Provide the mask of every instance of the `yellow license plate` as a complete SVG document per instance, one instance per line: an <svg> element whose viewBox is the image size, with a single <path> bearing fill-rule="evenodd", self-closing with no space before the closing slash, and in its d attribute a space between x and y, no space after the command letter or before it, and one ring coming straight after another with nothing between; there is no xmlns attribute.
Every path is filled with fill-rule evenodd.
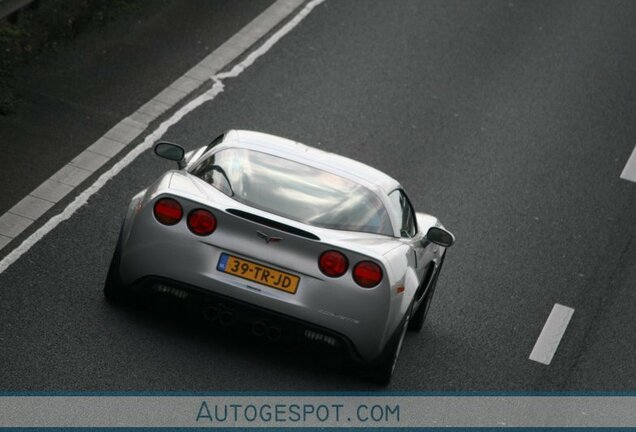
<svg viewBox="0 0 636 432"><path fill-rule="evenodd" d="M217 270L230 274L293 294L297 291L300 278L297 276L283 272L246 260L222 253L217 266Z"/></svg>

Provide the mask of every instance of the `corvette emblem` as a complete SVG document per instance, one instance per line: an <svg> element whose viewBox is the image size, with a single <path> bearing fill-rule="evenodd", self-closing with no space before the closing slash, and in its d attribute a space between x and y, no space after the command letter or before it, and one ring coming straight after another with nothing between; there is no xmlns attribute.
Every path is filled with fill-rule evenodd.
<svg viewBox="0 0 636 432"><path fill-rule="evenodd" d="M271 242L279 242L283 239L282 238L270 236L260 231L257 231L257 236L264 240L268 244Z"/></svg>

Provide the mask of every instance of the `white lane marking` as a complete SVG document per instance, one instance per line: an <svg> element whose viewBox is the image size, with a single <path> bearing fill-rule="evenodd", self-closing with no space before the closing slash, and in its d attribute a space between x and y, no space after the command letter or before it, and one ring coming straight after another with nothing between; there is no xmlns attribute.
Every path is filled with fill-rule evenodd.
<svg viewBox="0 0 636 432"><path fill-rule="evenodd" d="M284 36L296 27L311 11L326 0L312 0L303 7L296 15L273 34L243 60L226 73L215 74L210 77L214 83L211 89L202 94L182 107L166 120L154 131L107 171L102 174L94 183L78 195L61 213L54 216L27 238L0 261L0 275L33 246L62 222L68 219L110 180L136 159L141 154L148 149L172 126L177 123L186 115L204 103L212 100L224 90L223 79L236 77L260 57L268 52L270 48ZM277 22L269 18L273 27L289 14L281 16ZM290 1L279 0L275 5L280 2L284 3L286 8L290 9ZM272 5L268 10L272 9Z"/></svg>
<svg viewBox="0 0 636 432"><path fill-rule="evenodd" d="M635 147L622 172L620 178L629 181L636 182L636 147Z"/></svg>
<svg viewBox="0 0 636 432"><path fill-rule="evenodd" d="M529 359L546 365L550 364L564 334L575 309L556 303L554 306L543 328L529 357Z"/></svg>

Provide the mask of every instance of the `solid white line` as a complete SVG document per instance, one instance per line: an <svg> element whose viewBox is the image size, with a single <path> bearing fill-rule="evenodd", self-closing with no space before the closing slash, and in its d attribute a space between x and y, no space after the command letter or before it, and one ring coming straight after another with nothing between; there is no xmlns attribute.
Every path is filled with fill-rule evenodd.
<svg viewBox="0 0 636 432"><path fill-rule="evenodd" d="M528 359L547 365L550 364L571 319L575 309L556 303L554 306L544 326Z"/></svg>
<svg viewBox="0 0 636 432"><path fill-rule="evenodd" d="M620 178L629 181L636 182L636 147L635 147L622 172Z"/></svg>
<svg viewBox="0 0 636 432"><path fill-rule="evenodd" d="M243 60L226 73L218 73L210 77L214 83L211 89L202 94L178 110L140 143L107 171L102 174L93 184L82 192L59 214L54 216L32 234L0 261L0 275L33 246L62 222L68 219L110 180L136 159L141 154L150 148L172 126L178 122L186 115L204 103L212 100L225 89L222 80L237 77L260 57L268 52L270 48L284 36L296 27L313 9L326 0L313 0L308 3L289 21L273 34ZM290 1L280 1L276 3L284 3L286 8L290 8ZM285 14L276 22L272 26L284 18Z"/></svg>

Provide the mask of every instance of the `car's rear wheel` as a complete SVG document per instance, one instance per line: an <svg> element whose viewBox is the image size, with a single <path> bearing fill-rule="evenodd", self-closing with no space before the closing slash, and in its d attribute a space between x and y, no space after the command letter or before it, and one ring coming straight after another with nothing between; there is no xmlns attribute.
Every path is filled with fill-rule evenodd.
<svg viewBox="0 0 636 432"><path fill-rule="evenodd" d="M129 297L122 282L120 273L121 251L121 234L117 243L109 268L106 278L103 290L104 295L107 300L116 303L126 303L129 301Z"/></svg>
<svg viewBox="0 0 636 432"><path fill-rule="evenodd" d="M407 311L400 325L396 331L393 337L386 346L384 351L379 358L369 366L369 373L371 380L382 386L388 385L392 379L402 347L411 316L412 308L412 304Z"/></svg>
<svg viewBox="0 0 636 432"><path fill-rule="evenodd" d="M444 255L438 268L430 282L430 285L425 294L419 306L413 315L409 323L409 330L418 331L422 329L429 311L432 300L436 287L439 275L442 269L445 256Z"/></svg>

